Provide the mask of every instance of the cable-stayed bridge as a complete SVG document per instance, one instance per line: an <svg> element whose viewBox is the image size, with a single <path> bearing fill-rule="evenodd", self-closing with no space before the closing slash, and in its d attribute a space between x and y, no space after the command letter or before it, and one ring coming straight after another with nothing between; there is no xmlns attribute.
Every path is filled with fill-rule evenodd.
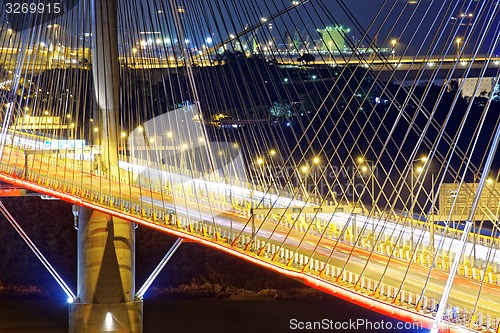
<svg viewBox="0 0 500 333"><path fill-rule="evenodd" d="M53 272L70 299L70 331L142 331L142 297L156 274L141 288L134 287L134 224L140 224L213 247L304 282L313 287L402 320L421 323L425 327L446 330L496 331L499 325L498 210L500 206L498 178L500 132L497 101L499 24L498 1L473 2L459 1L447 7L430 2L371 3L369 16L363 6L350 8L345 2L301 1L284 4L270 1L240 2L237 10L210 2L171 2L117 3L113 0L78 4L47 20L35 7L31 13L5 15L2 29L1 62L2 115L0 180L18 187L73 203L79 238L79 279L76 294ZM164 265L182 241L178 242L158 267ZM161 72L157 67L162 58L170 61ZM2 213L16 226L15 219L2 207ZM312 54L323 60L323 65L313 64ZM74 58L74 65L63 63Z"/></svg>

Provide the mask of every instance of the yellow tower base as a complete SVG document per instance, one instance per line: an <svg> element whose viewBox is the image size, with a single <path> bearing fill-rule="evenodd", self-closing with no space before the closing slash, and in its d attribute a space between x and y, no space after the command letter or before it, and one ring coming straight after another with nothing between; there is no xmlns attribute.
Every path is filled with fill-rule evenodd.
<svg viewBox="0 0 500 333"><path fill-rule="evenodd" d="M143 314L142 301L135 298L135 225L125 220L116 218L87 208L80 207L78 215L78 266L77 299L69 306L69 333L112 332L119 332L142 333Z"/></svg>

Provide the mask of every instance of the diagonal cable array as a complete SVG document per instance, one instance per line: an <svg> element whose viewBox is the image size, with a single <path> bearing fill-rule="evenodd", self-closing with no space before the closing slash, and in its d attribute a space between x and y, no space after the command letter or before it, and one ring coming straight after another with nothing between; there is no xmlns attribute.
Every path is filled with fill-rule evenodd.
<svg viewBox="0 0 500 333"><path fill-rule="evenodd" d="M50 195L139 221L171 233L217 244L294 272L315 273L330 284L350 287L354 292L394 304L405 311L426 311L439 322L459 317L470 327L496 327L498 273L499 157L493 149L498 143L499 17L499 1L377 1L373 2L236 0L206 1L119 1L117 21L120 99L117 120L110 122L99 110L97 92L106 91L94 78L104 75L97 59L92 33L92 2L82 1L49 18L35 11L27 15L1 14L0 51L0 97L2 101L2 126L0 140L1 178ZM457 279L445 301L438 302L453 279ZM117 152L119 162L107 157L110 151Z"/></svg>

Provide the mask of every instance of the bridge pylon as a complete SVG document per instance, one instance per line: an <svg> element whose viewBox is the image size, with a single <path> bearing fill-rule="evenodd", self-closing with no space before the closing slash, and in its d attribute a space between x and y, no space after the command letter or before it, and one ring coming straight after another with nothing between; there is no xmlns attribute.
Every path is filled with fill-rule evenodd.
<svg viewBox="0 0 500 333"><path fill-rule="evenodd" d="M142 301L135 296L135 227L133 223L80 206L78 214L78 268L77 299L70 305L69 318L69 333L103 332L142 333ZM91 0L92 20L92 67L96 105L94 113L94 124L98 126L94 132L94 143L100 145L100 156L96 170L111 177L119 178L118 155L119 70L117 33L117 0Z"/></svg>
<svg viewBox="0 0 500 333"><path fill-rule="evenodd" d="M142 301L135 297L135 226L130 222L93 210L80 206L78 214L78 267L77 298L74 303L70 304L69 319L69 333L94 332L131 332L138 333L142 332Z"/></svg>

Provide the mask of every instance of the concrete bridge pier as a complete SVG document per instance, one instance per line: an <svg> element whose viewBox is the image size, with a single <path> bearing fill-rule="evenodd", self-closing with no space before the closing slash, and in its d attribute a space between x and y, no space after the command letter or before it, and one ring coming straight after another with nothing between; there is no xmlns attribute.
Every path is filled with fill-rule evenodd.
<svg viewBox="0 0 500 333"><path fill-rule="evenodd" d="M142 333L143 312L142 301L135 298L135 228L133 223L91 209L80 207L78 213L78 269L77 298L69 310L69 333L105 332ZM104 173L110 177L119 177L118 168L118 147L119 73L117 31L117 0L91 0L93 45L92 52L92 68L96 101L95 116L98 131L94 133L94 143L100 145L101 151L100 164Z"/></svg>
<svg viewBox="0 0 500 333"><path fill-rule="evenodd" d="M126 332L141 333L143 325L143 313L142 300L135 298L135 227L133 223L96 211L81 206L78 213L78 266L77 299L69 307L69 333L98 332Z"/></svg>

